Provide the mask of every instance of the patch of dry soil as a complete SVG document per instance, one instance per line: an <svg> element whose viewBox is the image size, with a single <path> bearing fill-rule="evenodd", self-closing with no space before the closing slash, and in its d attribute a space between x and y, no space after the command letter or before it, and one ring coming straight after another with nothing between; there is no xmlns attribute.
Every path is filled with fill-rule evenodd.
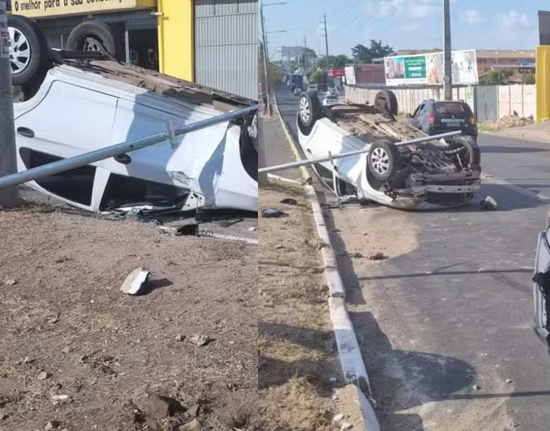
<svg viewBox="0 0 550 431"><path fill-rule="evenodd" d="M335 354L333 336L327 303L328 287L324 285L323 266L318 249L313 246L317 237L308 201L301 188L272 186L259 191L260 210L273 207L284 211L288 215L280 218L259 218L258 293L259 297L258 320L258 379L260 428L265 431L326 431L339 428L332 424L333 411L332 388L339 385L340 373ZM286 205L279 202L286 197L297 200L297 205Z"/></svg>
<svg viewBox="0 0 550 431"><path fill-rule="evenodd" d="M257 247L240 243L190 237L175 237L162 233L152 225L123 221L114 221L35 209L0 213L0 324L2 335L0 358L0 431L45 429L49 422L51 429L125 431L257 429L257 353L254 348L257 324ZM149 269L153 275L148 294L130 297L119 290L124 278L137 267ZM200 346L193 342L196 334L209 336L211 342Z"/></svg>

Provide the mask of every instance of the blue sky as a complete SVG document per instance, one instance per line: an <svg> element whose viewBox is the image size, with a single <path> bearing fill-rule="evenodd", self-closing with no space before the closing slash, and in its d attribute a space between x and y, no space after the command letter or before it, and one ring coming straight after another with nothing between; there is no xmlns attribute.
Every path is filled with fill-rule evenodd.
<svg viewBox="0 0 550 431"><path fill-rule="evenodd" d="M326 12L329 38L329 54L351 54L351 47L361 43L367 45L371 39L381 40L395 49L433 48L442 47L442 0L263 0L264 4L286 2L284 5L264 6L264 12L270 49L274 59L281 58L274 53L283 45L289 46L304 45L304 37L308 46L323 54L325 49L322 28L323 13ZM546 0L451 0L453 49L534 49L538 42L537 10L550 10L550 2ZM287 32L276 33L283 30Z"/></svg>

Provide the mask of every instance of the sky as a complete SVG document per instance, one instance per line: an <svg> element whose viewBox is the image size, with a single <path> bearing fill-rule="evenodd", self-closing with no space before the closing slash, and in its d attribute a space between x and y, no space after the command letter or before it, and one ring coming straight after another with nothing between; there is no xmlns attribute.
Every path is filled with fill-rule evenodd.
<svg viewBox="0 0 550 431"><path fill-rule="evenodd" d="M371 39L380 40L396 49L420 49L443 48L443 0L263 0L265 21L271 55L274 60L281 59L277 52L281 46L307 46L324 56L325 49L322 14L326 13L330 55L345 54L351 56L351 48L358 44L369 45ZM534 49L538 43L537 11L550 9L550 2L546 0L451 0L452 32L452 49ZM269 6L270 3L287 3Z"/></svg>

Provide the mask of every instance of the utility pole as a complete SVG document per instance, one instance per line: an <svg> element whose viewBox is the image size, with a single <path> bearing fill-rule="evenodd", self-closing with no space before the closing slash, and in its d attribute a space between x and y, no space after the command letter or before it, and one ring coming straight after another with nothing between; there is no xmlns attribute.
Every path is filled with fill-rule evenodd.
<svg viewBox="0 0 550 431"><path fill-rule="evenodd" d="M262 33L263 53L264 66L265 88L267 99L267 105L268 111L270 116L273 116L273 112L271 102L271 92L269 80L268 60L268 56L267 35L265 29L265 21L263 11L263 3L260 6L260 17Z"/></svg>
<svg viewBox="0 0 550 431"><path fill-rule="evenodd" d="M329 53L328 36L327 27L326 12L324 15L324 29L326 56L326 58L327 72L329 68Z"/></svg>
<svg viewBox="0 0 550 431"><path fill-rule="evenodd" d="M453 97L452 92L452 55L451 32L450 0L443 0L444 4L443 10L444 14L444 99L447 101L451 101Z"/></svg>
<svg viewBox="0 0 550 431"><path fill-rule="evenodd" d="M8 28L6 0L0 0L0 177L12 174L17 172L17 167L15 137L13 101L11 74L10 49L10 38ZM14 186L0 190L0 208L9 209L17 206L19 199L18 189Z"/></svg>

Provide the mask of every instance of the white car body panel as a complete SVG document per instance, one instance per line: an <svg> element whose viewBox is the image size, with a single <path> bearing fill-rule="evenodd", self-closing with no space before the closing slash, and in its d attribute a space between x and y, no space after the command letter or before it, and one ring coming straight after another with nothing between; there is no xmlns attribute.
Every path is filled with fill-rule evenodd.
<svg viewBox="0 0 550 431"><path fill-rule="evenodd" d="M549 347L549 343L548 318L546 310L547 301L540 289L538 284L534 281L533 286L534 312L534 324L533 326L537 335L546 346ZM540 232L537 247L534 271L534 274L544 274L550 272L550 245L548 241L550 233L550 227L544 232Z"/></svg>
<svg viewBox="0 0 550 431"><path fill-rule="evenodd" d="M170 122L176 128L220 115L224 113L211 106L195 104L153 93L133 85L106 78L100 75L63 65L49 71L37 94L28 101L14 104L16 129L23 127L33 130L35 137L29 138L17 133L18 170L26 170L20 151L23 147L65 158L135 139L167 131ZM129 153L132 161L127 165L121 164L112 158L95 163L96 170L92 199L89 205L75 202L53 194L34 182L28 183L31 187L79 208L98 212L107 181L112 173L167 185L187 188L194 195L191 203L181 209L192 209L205 206L212 209L225 208L258 211L257 183L246 171L241 160L239 127L226 123L178 137L178 147L174 149L169 141Z"/></svg>

